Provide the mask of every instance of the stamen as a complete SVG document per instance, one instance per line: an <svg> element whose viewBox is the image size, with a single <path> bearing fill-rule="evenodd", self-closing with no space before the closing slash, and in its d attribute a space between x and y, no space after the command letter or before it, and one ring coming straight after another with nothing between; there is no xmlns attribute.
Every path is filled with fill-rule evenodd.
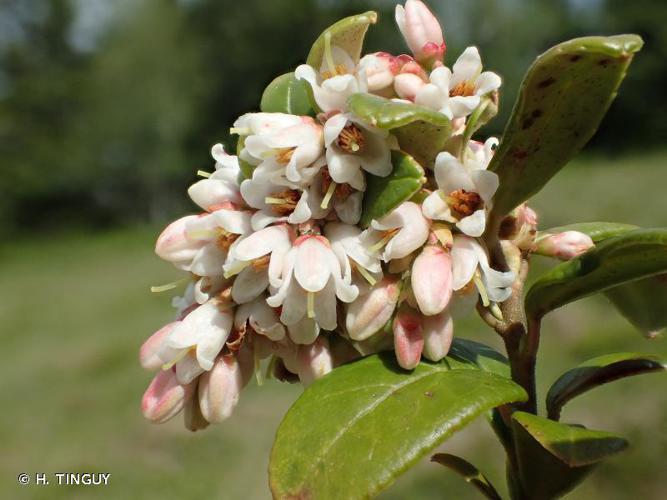
<svg viewBox="0 0 667 500"><path fill-rule="evenodd" d="M351 154L360 152L363 148L365 144L365 139L362 131L359 127L352 123L348 123L342 130L339 135L336 142L339 147L345 152Z"/></svg>
<svg viewBox="0 0 667 500"><path fill-rule="evenodd" d="M267 254L263 256L253 260L252 263L252 268L257 272L268 268L270 263L270 254Z"/></svg>
<svg viewBox="0 0 667 500"><path fill-rule="evenodd" d="M397 228L395 229L389 230L385 232L385 235L380 241L368 248L368 252L372 254L376 253L389 242L399 229Z"/></svg>
<svg viewBox="0 0 667 500"><path fill-rule="evenodd" d="M183 349L176 355L174 359L162 365L161 369L165 371L170 369L176 364L188 355L188 354L196 349L194 346L188 349Z"/></svg>
<svg viewBox="0 0 667 500"><path fill-rule="evenodd" d="M202 170L198 170L197 173L198 176L205 178L210 178L212 174L212 173L207 172Z"/></svg>
<svg viewBox="0 0 667 500"><path fill-rule="evenodd" d="M265 197L265 203L268 204L275 204L277 205L285 203L285 200L280 198L270 197Z"/></svg>
<svg viewBox="0 0 667 500"><path fill-rule="evenodd" d="M314 292L307 292L307 314L310 319L314 318L315 316L314 304L315 294Z"/></svg>
<svg viewBox="0 0 667 500"><path fill-rule="evenodd" d="M500 308L497 303L492 303L489 308L493 316L500 321L504 321L504 318Z"/></svg>
<svg viewBox="0 0 667 500"><path fill-rule="evenodd" d="M468 80L458 83L455 87L450 90L450 97L461 96L466 97L471 96L475 94L475 83L474 79L472 80Z"/></svg>
<svg viewBox="0 0 667 500"><path fill-rule="evenodd" d="M484 307L489 307L490 302L486 288L483 283L480 276L478 271L476 271L473 280L480 294Z"/></svg>
<svg viewBox="0 0 667 500"><path fill-rule="evenodd" d="M352 260L351 259L352 264L357 271L362 275L362 277L366 279L371 286L374 286L377 282L377 280L362 266L356 262Z"/></svg>
<svg viewBox="0 0 667 500"><path fill-rule="evenodd" d="M287 165L290 161L296 149L297 148L291 147L293 148L286 148L280 149L275 152L275 158L277 162L283 165ZM267 156L271 156L271 151L269 151Z"/></svg>
<svg viewBox="0 0 667 500"><path fill-rule="evenodd" d="M219 230L215 229L211 229L209 230L199 230L189 231L187 234L188 237L192 239L211 239L217 237L219 234Z"/></svg>
<svg viewBox="0 0 667 500"><path fill-rule="evenodd" d="M219 234L216 240L216 246L221 250L226 252L239 237L239 235L234 233L229 232L221 229Z"/></svg>
<svg viewBox="0 0 667 500"><path fill-rule="evenodd" d="M433 227L433 232L438 240L444 248L451 249L453 244L453 238L452 233L449 227L443 224L439 223L434 223L432 227Z"/></svg>
<svg viewBox="0 0 667 500"><path fill-rule="evenodd" d="M453 214L455 216L459 219L469 216L478 210L484 207L484 201L478 193L463 189L459 189L448 194L444 198Z"/></svg>
<svg viewBox="0 0 667 500"><path fill-rule="evenodd" d="M238 274L244 269L250 265L251 265L252 261L238 261L223 273L225 279L228 279Z"/></svg>
<svg viewBox="0 0 667 500"><path fill-rule="evenodd" d="M320 206L323 209L327 209L329 205L329 203L336 189L337 185L336 183L332 181L329 186L323 199Z"/></svg>
<svg viewBox="0 0 667 500"><path fill-rule="evenodd" d="M156 286L151 286L150 291L153 293L159 293L171 290L190 281L190 277L185 277L180 279L173 282L162 285Z"/></svg>
<svg viewBox="0 0 667 500"><path fill-rule="evenodd" d="M250 135L252 131L249 127L233 127L229 129L230 133L230 134L243 135Z"/></svg>

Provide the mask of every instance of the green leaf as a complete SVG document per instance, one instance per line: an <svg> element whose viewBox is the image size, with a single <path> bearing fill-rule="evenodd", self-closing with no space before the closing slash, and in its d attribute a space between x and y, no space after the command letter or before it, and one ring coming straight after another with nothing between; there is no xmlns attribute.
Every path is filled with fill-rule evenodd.
<svg viewBox="0 0 667 500"><path fill-rule="evenodd" d="M556 498L573 489L593 468L599 462L627 448L627 442L623 439L607 432L590 430L580 426L568 425L523 412L514 412L512 425L521 485L525 497L534 500L544 500Z"/></svg>
<svg viewBox="0 0 667 500"><path fill-rule="evenodd" d="M313 106L312 90L309 84L304 80L298 80L292 72L278 76L265 89L261 98L260 109L263 112L270 112L285 113L302 116L306 115L315 116L316 112Z"/></svg>
<svg viewBox="0 0 667 500"><path fill-rule="evenodd" d="M558 420L562 407L573 398L595 387L623 378L640 374L667 370L667 364L660 360L656 356L633 353L617 353L600 356L590 360L566 372L560 377L556 381L549 390L546 400L549 418Z"/></svg>
<svg viewBox="0 0 667 500"><path fill-rule="evenodd" d="M278 430L269 465L271 489L275 498L316 498L320 500L343 498L350 499L371 497L389 485L398 476L439 444L479 415L495 406L526 399L525 391L511 380L480 370L473 364L449 358L437 363L422 362L412 373L399 368L392 353L383 353L341 366L309 387L288 412Z"/></svg>
<svg viewBox="0 0 667 500"><path fill-rule="evenodd" d="M349 110L362 120L372 125L385 130L391 130L396 137L402 150L410 154L425 167L431 167L437 154L442 151L451 135L451 124L449 119L443 114L424 107L409 103L397 102L381 97L369 94L359 93L351 95L348 101Z"/></svg>
<svg viewBox="0 0 667 500"><path fill-rule="evenodd" d="M633 35L620 35L608 37L590 37L574 39L555 46L537 58L524 77L518 98L498 149L488 168L500 176L500 187L494 198L493 218L498 219L535 194L572 158L582 149L595 132L615 96L635 53L641 49L643 43L640 37Z"/></svg>
<svg viewBox="0 0 667 500"><path fill-rule="evenodd" d="M453 341L448 356L461 361L472 363L482 370L490 372L499 375L503 377L510 378L510 371L507 358L492 348L484 344L470 340L457 337Z"/></svg>
<svg viewBox="0 0 667 500"><path fill-rule="evenodd" d="M648 338L654 338L660 335L667 327L667 276L665 274L635 281L609 289L604 293L625 318ZM595 243L637 229L637 226L627 224L603 222L589 222L569 225L550 229L545 233L556 233L571 230L580 231L590 236Z"/></svg>
<svg viewBox="0 0 667 500"><path fill-rule="evenodd" d="M635 281L607 290L605 294L623 316L645 336L652 339L661 336L667 327L667 273Z"/></svg>
<svg viewBox="0 0 667 500"><path fill-rule="evenodd" d="M667 229L641 229L624 233L619 236L602 241L583 255L554 267L535 282L528 292L525 299L526 312L532 319L539 319L549 312L568 303L598 292L604 291L627 282L660 274L667 272Z"/></svg>
<svg viewBox="0 0 667 500"><path fill-rule="evenodd" d="M390 155L393 166L392 172L387 177L380 177L369 174L366 175L367 188L364 195L361 222L362 226L368 226L372 220L381 218L402 203L416 194L425 182L424 171L420 164L409 155L401 151L393 150Z"/></svg>
<svg viewBox="0 0 667 500"><path fill-rule="evenodd" d="M440 453L432 456L431 461L438 463L452 470L460 475L470 484L474 487L487 498L493 500L502 500L494 487L482 473L474 466L469 462L457 456L444 453Z"/></svg>
<svg viewBox="0 0 667 500"><path fill-rule="evenodd" d="M252 178L252 176L255 166L241 158L241 152L244 147L245 140L245 136L239 136L237 143L237 149L236 154L237 154L242 177L240 180Z"/></svg>
<svg viewBox="0 0 667 500"><path fill-rule="evenodd" d="M307 57L307 64L319 71L323 61L327 42L327 38L329 38L331 46L336 46L346 51L355 63L359 61L365 36L369 25L377 23L377 13L373 11L369 11L362 14L351 16L340 20L325 30L317 39L314 43Z"/></svg>

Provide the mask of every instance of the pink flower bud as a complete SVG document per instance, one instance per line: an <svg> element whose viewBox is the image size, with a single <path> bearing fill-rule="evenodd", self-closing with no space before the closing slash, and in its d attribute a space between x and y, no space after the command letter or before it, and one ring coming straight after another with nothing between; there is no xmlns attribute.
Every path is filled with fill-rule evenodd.
<svg viewBox="0 0 667 500"><path fill-rule="evenodd" d="M155 248L155 253L161 258L167 261L175 263L190 261L195 255L199 248L205 244L205 242L194 242L188 239L186 235L186 227L189 222L197 219L198 215L191 215L180 218L168 225L158 237Z"/></svg>
<svg viewBox="0 0 667 500"><path fill-rule="evenodd" d="M429 316L441 313L447 306L452 296L452 260L449 252L437 245L427 245L415 260L412 269L411 279L412 289L419 308L423 314Z"/></svg>
<svg viewBox="0 0 667 500"><path fill-rule="evenodd" d="M139 357L140 364L144 369L153 371L158 369L162 366L164 362L158 354L161 350L165 339L173 329L179 322L175 321L167 324L158 330L146 340L140 348Z"/></svg>
<svg viewBox="0 0 667 500"><path fill-rule="evenodd" d="M423 330L424 344L423 353L426 358L432 361L437 362L446 356L449 351L453 337L453 321L449 312L443 312L434 316L425 317L423 323Z"/></svg>
<svg viewBox="0 0 667 500"><path fill-rule="evenodd" d="M526 204L524 203L517 208L516 214L517 222L520 227L524 225L528 225L533 227L537 227L538 221L538 217L535 211Z"/></svg>
<svg viewBox="0 0 667 500"><path fill-rule="evenodd" d="M325 375L333 369L333 362L328 340L320 335L312 344L299 346L297 356L297 370L301 383L306 387Z"/></svg>
<svg viewBox="0 0 667 500"><path fill-rule="evenodd" d="M358 297L355 301L347 306L346 329L351 339L359 341L367 339L383 327L390 319L395 309L400 292L400 289L397 278L387 276L367 293Z"/></svg>
<svg viewBox="0 0 667 500"><path fill-rule="evenodd" d="M178 383L174 370L166 370L158 373L151 382L143 396L141 406L144 417L155 423L164 423L179 413L183 408L185 403L192 397L194 390L194 384L182 385Z"/></svg>
<svg viewBox="0 0 667 500"><path fill-rule="evenodd" d="M563 260L568 260L581 255L594 246L594 243L588 235L577 231L567 231L556 234L550 234L542 238L538 238L536 245L535 252L542 255L553 257Z"/></svg>
<svg viewBox="0 0 667 500"><path fill-rule="evenodd" d="M416 59L430 67L434 63L443 60L446 48L441 27L437 19L421 0L406 0L405 7L397 5L395 11L396 22L406 42Z"/></svg>
<svg viewBox="0 0 667 500"><path fill-rule="evenodd" d="M416 311L408 307L402 307L395 318L393 323L394 347L397 360L399 365L406 370L410 370L416 367L420 360L424 344L422 320L422 316Z"/></svg>
<svg viewBox="0 0 667 500"><path fill-rule="evenodd" d="M414 101L418 91L427 83L416 75L411 73L402 73L394 78L394 89L400 98Z"/></svg>
<svg viewBox="0 0 667 500"><path fill-rule="evenodd" d="M234 356L218 356L211 370L201 375L199 383L199 404L202 415L209 423L220 423L230 416L238 402L243 385L242 369Z"/></svg>
<svg viewBox="0 0 667 500"><path fill-rule="evenodd" d="M385 52L376 52L378 53L369 54L363 57L359 63L360 70L365 74L369 92L375 92L387 88L393 83L397 68L394 56Z"/></svg>

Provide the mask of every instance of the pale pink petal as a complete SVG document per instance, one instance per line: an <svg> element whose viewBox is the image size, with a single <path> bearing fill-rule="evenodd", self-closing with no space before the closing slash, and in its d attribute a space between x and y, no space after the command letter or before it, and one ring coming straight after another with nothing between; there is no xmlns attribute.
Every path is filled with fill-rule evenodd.
<svg viewBox="0 0 667 500"><path fill-rule="evenodd" d="M423 355L428 359L435 362L439 361L446 356L449 351L453 337L453 322L449 313L445 311L437 315L424 318L423 325L423 336L424 340Z"/></svg>
<svg viewBox="0 0 667 500"><path fill-rule="evenodd" d="M469 283L472 279L478 264L477 252L475 247L479 245L471 238L458 235L454 237L453 246L451 251L453 276L452 277L452 289L459 290Z"/></svg>
<svg viewBox="0 0 667 500"><path fill-rule="evenodd" d="M194 391L194 387L190 385L180 385L173 370L159 372L151 382L143 396L141 406L144 417L153 422L158 423L163 423L174 417L183 409L184 405L192 396Z"/></svg>
<svg viewBox="0 0 667 500"><path fill-rule="evenodd" d="M412 289L419 308L424 315L429 316L442 312L447 306L452 294L452 266L450 253L438 246L429 245L425 247L413 263L411 278Z"/></svg>
<svg viewBox="0 0 667 500"><path fill-rule="evenodd" d="M480 74L476 81L476 94L482 96L491 92L498 89L501 85L501 78L495 73L487 71Z"/></svg>
<svg viewBox="0 0 667 500"><path fill-rule="evenodd" d="M308 237L297 245L297 252L295 270L295 277L303 289L310 292L317 292L323 289L329 279L331 274L331 270L325 263L329 261L330 248L317 237Z"/></svg>
<svg viewBox="0 0 667 500"><path fill-rule="evenodd" d="M471 215L463 218L455 224L466 235L474 237L479 237L484 233L486 221L486 211L482 209L476 211Z"/></svg>
<svg viewBox="0 0 667 500"><path fill-rule="evenodd" d="M452 87L453 87L462 82L471 80L477 77L481 72L482 68L482 64L479 52L477 48L472 46L465 49L465 50L459 57L453 66L453 75L451 83Z"/></svg>
<svg viewBox="0 0 667 500"><path fill-rule="evenodd" d="M243 387L243 379L240 367L234 356L220 356L216 360L212 369L201 376L198 387L200 409L203 416L209 423L220 423L230 416L239 399L240 393Z"/></svg>
<svg viewBox="0 0 667 500"><path fill-rule="evenodd" d="M234 281L231 292L233 301L237 304L243 304L252 300L260 295L269 286L269 280L267 270L261 270L257 271L251 266L246 268L237 275Z"/></svg>

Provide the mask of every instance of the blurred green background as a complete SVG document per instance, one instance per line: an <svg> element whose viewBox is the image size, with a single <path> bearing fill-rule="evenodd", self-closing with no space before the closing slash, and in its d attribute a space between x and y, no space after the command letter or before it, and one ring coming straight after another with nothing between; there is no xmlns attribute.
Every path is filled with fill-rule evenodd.
<svg viewBox="0 0 667 500"><path fill-rule="evenodd" d="M172 281L177 274L152 254L153 240L168 219L193 208L184 192L198 169L210 169L209 146L218 141L229 143L228 128L238 114L256 109L262 89L273 77L298 65L321 30L344 15L372 8L380 12L380 24L371 29L367 50L405 51L392 18L393 1L269 0L0 0L0 318L3 352L0 368L3 405L0 415L0 498L194 498L269 499L266 469L273 432L301 388L272 382L246 390L234 416L224 424L193 435L183 429L179 418L163 426L151 426L140 417L139 400L151 377L137 366L137 349L147 336L172 317L167 295L150 295L148 286ZM451 0L430 2L445 26L450 62L469 44L477 44L488 67L504 75L502 114L484 133L500 134L523 73L536 55L558 41L586 34L640 33L646 41L619 96L586 154L566 168L534 201L545 227L583 220L614 220L651 226L666 225L667 138L667 3L657 0ZM564 420L617 432L631 439L631 450L601 467L570 499L666 499L664 460L667 453L667 379L650 375L606 386L569 405ZM541 393L567 367L603 352L624 350L667 354L665 340L646 341L600 297L595 297L555 312L546 323L539 367ZM462 480L425 461L402 478L381 497L387 499L477 498ZM441 447L476 462L497 483L502 483L502 451L481 419ZM106 487L17 486L18 472L111 472L111 485ZM498 344L492 334L474 319L456 327L459 335Z"/></svg>

